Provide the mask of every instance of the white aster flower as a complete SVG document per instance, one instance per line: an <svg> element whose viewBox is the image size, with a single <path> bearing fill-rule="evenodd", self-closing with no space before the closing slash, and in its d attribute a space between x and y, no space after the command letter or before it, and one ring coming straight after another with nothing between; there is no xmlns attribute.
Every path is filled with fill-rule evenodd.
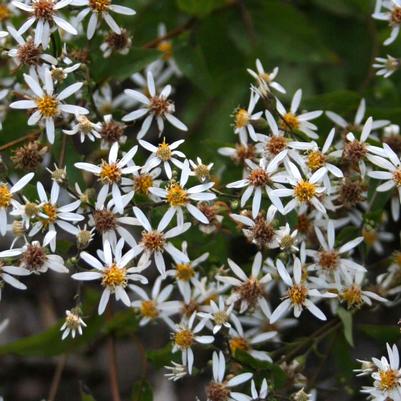
<svg viewBox="0 0 401 401"><path fill-rule="evenodd" d="M80 316L78 312L74 310L66 310L65 313L66 314L65 321L59 330L63 332L62 336L62 340L65 340L70 334L74 340L76 334L82 335L82 327L86 327L86 324Z"/></svg>
<svg viewBox="0 0 401 401"><path fill-rule="evenodd" d="M25 268L16 266L8 265L4 262L0 260L0 301L2 296L2 291L4 287L5 283L13 287L18 289L23 290L27 289L26 285L21 282L13 276L26 276L31 274L31 272ZM21 254L18 250L14 253L12 249L0 252L0 259L5 258L9 258L14 256L18 256Z"/></svg>
<svg viewBox="0 0 401 401"><path fill-rule="evenodd" d="M81 258L92 267L96 271L91 271L76 273L72 275L73 279L82 281L101 280L101 284L104 289L99 303L98 310L99 315L103 314L108 303L110 295L114 294L116 301L121 300L127 307L131 306L131 301L126 291L126 288L130 281L139 281L143 284L147 284L147 280L143 275L138 274L148 267L148 264L142 264L132 267L126 267L135 256L134 249L131 248L127 253L122 254L124 243L122 238L113 249L106 239L103 244L103 251L98 252L98 259L85 251L80 254Z"/></svg>
<svg viewBox="0 0 401 401"><path fill-rule="evenodd" d="M62 101L81 89L83 83L77 82L67 87L58 94L54 94L54 85L52 76L50 70L46 69L44 72L43 89L39 82L39 78L31 75L24 74L24 80L34 94L29 100L22 100L11 103L9 107L16 109L24 109L35 110L27 121L29 126L35 125L41 121L45 123L47 138L52 145L55 138L55 120L61 113L84 114L89 114L88 110L80 106L62 103Z"/></svg>
<svg viewBox="0 0 401 401"><path fill-rule="evenodd" d="M133 165L128 166L128 164L133 158L137 151L138 147L137 144L133 147L118 161L119 142L114 142L109 151L108 161L102 161L100 166L84 162L75 163L75 167L82 170L90 172L98 176L102 186L98 195L105 193L109 195L110 189L114 203L118 212L123 213L124 207L120 186L121 179L123 175L131 174L140 168L139 166Z"/></svg>
<svg viewBox="0 0 401 401"><path fill-rule="evenodd" d="M18 8L31 14L27 21L22 25L18 31L22 35L36 22L34 42L37 47L40 43L45 50L48 47L51 33L54 27L54 24L62 30L73 35L77 35L78 33L76 29L67 21L59 15L59 11L72 3L73 0L28 0L28 4L25 2L14 0L11 3Z"/></svg>
<svg viewBox="0 0 401 401"><path fill-rule="evenodd" d="M41 204L38 215L38 221L36 221L29 233L29 236L32 237L42 230L57 233L56 226L73 235L75 234L75 227L70 222L75 223L84 219L82 215L74 212L80 205L81 201L77 200L63 206L59 206L58 202L60 193L60 187L57 182L53 181L49 198L41 182L37 182L37 191ZM50 249L54 252L56 248L56 234L50 242Z"/></svg>
<svg viewBox="0 0 401 401"><path fill-rule="evenodd" d="M399 34L401 25L401 4L400 0L391 0L391 2L383 2L382 6L385 10L381 10L372 14L373 18L378 20L387 21L391 28L391 32L389 37L382 43L387 46L393 43L397 38Z"/></svg>
<svg viewBox="0 0 401 401"><path fill-rule="evenodd" d="M250 400L249 396L245 394L233 391L232 388L247 382L252 378L253 374L251 373L242 373L234 376L230 374L226 379L226 368L227 364L222 350L218 353L214 350L212 358L213 380L207 385L206 389L207 401L218 401L223 399L229 401L241 401Z"/></svg>
<svg viewBox="0 0 401 401"><path fill-rule="evenodd" d="M266 400L267 397L269 392L268 387L267 380L263 379L261 386L259 391L257 391L256 385L253 379L251 385L251 390L252 400L255 401L261 401Z"/></svg>
<svg viewBox="0 0 401 401"><path fill-rule="evenodd" d="M271 324L273 324L283 316L290 308L294 308L294 315L297 319L301 314L304 308L308 310L320 320L328 320L324 314L314 303L310 298L320 298L322 297L333 298L338 296L336 294L328 293L322 293L315 289L310 288L308 283L302 280L302 268L301 261L297 258L295 258L293 269L293 279L289 274L286 268L280 259L277 260L276 265L280 277L288 287L288 291L283 300L272 313L270 320Z"/></svg>
<svg viewBox="0 0 401 401"><path fill-rule="evenodd" d="M172 178L172 167L170 163L177 168L182 169L183 163L176 157L182 158L186 158L185 154L177 149L181 144L185 142L184 140L178 140L170 144L166 143L165 138L163 138L163 142L158 145L157 147L148 142L144 140L139 140L139 144L147 150L153 153L148 157L148 158L143 168L145 170L150 171L161 164L169 180Z"/></svg>
<svg viewBox="0 0 401 401"><path fill-rule="evenodd" d="M386 344L388 355L388 359L383 355L380 359L372 358L374 364L376 369L371 375L374 380L373 387L363 387L361 391L363 393L367 393L372 400L379 401L385 401L390 399L394 401L401 401L401 374L399 358L399 354L396 344L391 347L388 343Z"/></svg>
<svg viewBox="0 0 401 401"><path fill-rule="evenodd" d="M287 182L287 174L276 173L280 163L285 157L287 152L281 152L268 163L265 159L261 159L258 165L250 160L246 160L246 163L250 171L248 173L246 178L238 181L233 182L227 185L227 188L246 188L241 197L241 207L244 207L249 198L253 195L252 206L252 217L255 219L259 212L261 204L263 192L265 191L270 200L280 211L284 208L278 197L274 196L274 192L271 187L276 183L282 183Z"/></svg>
<svg viewBox="0 0 401 401"><path fill-rule="evenodd" d="M92 143L97 139L101 139L100 131L102 128L102 123L94 123L89 120L86 116L80 115L76 115L76 122L72 126L71 130L63 130L63 133L67 135L74 135L79 134L81 143L83 143L87 137Z"/></svg>
<svg viewBox="0 0 401 401"><path fill-rule="evenodd" d="M182 351L182 363L187 366L189 374L192 374L192 370L194 361L194 356L192 348L195 343L206 344L210 344L214 342L214 336L205 336L199 335L200 331L204 328L206 321L202 320L194 327L196 316L195 311L188 320L184 320L179 324L175 326L172 336L173 342L173 347L172 352Z"/></svg>
<svg viewBox="0 0 401 401"><path fill-rule="evenodd" d="M377 76L384 76L382 77L387 78L389 77L394 73L399 70L401 66L400 59L392 57L392 56L388 54L386 58L382 57L377 57L375 58L375 62L372 66L377 70L376 73Z"/></svg>
<svg viewBox="0 0 401 401"><path fill-rule="evenodd" d="M255 256L252 266L251 273L249 278L245 273L235 262L228 258L228 263L232 271L236 277L218 275L216 278L217 280L235 287L235 291L233 291L232 295L227 299L227 303L230 304L240 301L240 313L244 313L248 308L252 308L258 305L262 310L266 310L268 308L266 298L265 300L264 288L265 284L272 280L270 273L264 274L260 278L262 265L262 253L258 252Z"/></svg>
<svg viewBox="0 0 401 401"><path fill-rule="evenodd" d="M200 182L203 182L210 179L210 172L212 168L214 165L214 163L205 164L203 163L201 158L197 157L196 162L191 160L189 160L190 165L191 167L191 171L190 175L198 178Z"/></svg>
<svg viewBox="0 0 401 401"><path fill-rule="evenodd" d="M140 243L134 248L136 257L136 255L142 254L141 260L148 260L153 257L157 268L162 276L165 276L166 270L164 258L163 254L166 252L177 262L184 263L189 263L189 257L179 250L170 242L168 240L182 234L190 228L191 224L189 223L174 227L166 232L164 232L171 219L167 214L161 219L156 229L153 229L149 221L143 212L138 207L134 207L133 209L136 217L144 229Z"/></svg>
<svg viewBox="0 0 401 401"><path fill-rule="evenodd" d="M208 224L209 222L208 218L195 206L190 202L193 201L198 202L215 200L216 195L208 191L214 186L214 182L205 183L188 188L185 187L188 181L190 174L189 162L185 159L181 173L180 182L171 182L166 189L158 188L150 188L149 191L153 194L165 200L170 206L164 216L164 217L169 223L174 216L177 215L178 226L184 223L184 208L197 220L204 224Z"/></svg>
<svg viewBox="0 0 401 401"><path fill-rule="evenodd" d="M89 13L92 13L87 28L87 38L90 39L94 36L98 23L99 18L103 18L106 23L112 31L118 34L121 34L121 29L111 15L111 11L118 14L131 16L136 14L135 10L125 6L114 4L112 0L72 0L73 5L86 7L78 14L77 20L81 22Z"/></svg>
<svg viewBox="0 0 401 401"><path fill-rule="evenodd" d="M209 328L209 322L211 323L213 334L216 335L223 327L227 328L231 328L230 317L234 307L234 302L228 306L225 303L224 297L220 296L219 299L218 304L212 300L211 301L205 312L199 312L198 314L202 319L206 319L208 321L207 325Z"/></svg>
<svg viewBox="0 0 401 401"><path fill-rule="evenodd" d="M187 126L174 116L175 108L175 104L168 98L173 88L169 85L165 86L159 94L157 94L154 80L152 72L150 70L147 75L147 92L149 95L147 96L140 92L130 89L125 89L125 94L143 104L143 107L129 113L122 118L124 122L137 120L147 115L138 134L138 139L141 139L148 131L154 119L156 119L159 132L160 135L164 129L164 121L165 119L172 125L178 129L184 131L188 130Z"/></svg>
<svg viewBox="0 0 401 401"><path fill-rule="evenodd" d="M299 170L294 163L288 160L287 164L289 172L288 179L288 183L293 187L292 189L284 188L276 189L271 191L271 199L286 197L293 197L287 204L284 209L278 204L276 205L282 214L287 214L299 205L299 213L304 213L309 204L325 215L326 213L326 209L319 199L319 195L323 194L326 188L320 186L320 182L327 173L327 169L324 166L320 168L309 177L303 178Z"/></svg>
<svg viewBox="0 0 401 401"><path fill-rule="evenodd" d="M137 300L134 300L131 305L138 310L141 316L140 322L139 323L141 327L156 319L162 319L172 330L174 327L174 323L170 317L172 315L179 313L180 307L180 302L176 301L167 301L171 294L174 288L172 284L165 286L162 290L161 286L163 278L160 275L155 281L149 297L148 293L142 288L133 284L129 285L129 288L141 299Z"/></svg>
<svg viewBox="0 0 401 401"><path fill-rule="evenodd" d="M258 86L257 87L258 92L263 93L267 93L271 88L285 95L286 91L282 85L275 81L279 72L279 68L275 67L271 73L266 72L260 60L258 58L256 61L256 71L250 70L252 69L247 69L248 73L256 80Z"/></svg>
<svg viewBox="0 0 401 401"><path fill-rule="evenodd" d="M15 184L10 187L9 184L0 182L0 234L4 236L6 232L7 228L7 212L10 206L16 207L20 204L14 198L15 194L25 187L32 179L34 177L34 173L28 173L17 181Z"/></svg>
<svg viewBox="0 0 401 401"><path fill-rule="evenodd" d="M277 100L277 110L281 117L281 128L286 131L290 131L297 130L301 131L309 137L313 139L317 139L318 135L316 134L317 126L310 122L312 120L317 118L323 114L322 110L303 113L297 113L301 102L302 96L302 90L298 89L294 95L291 104L290 109L288 112L279 100Z"/></svg>

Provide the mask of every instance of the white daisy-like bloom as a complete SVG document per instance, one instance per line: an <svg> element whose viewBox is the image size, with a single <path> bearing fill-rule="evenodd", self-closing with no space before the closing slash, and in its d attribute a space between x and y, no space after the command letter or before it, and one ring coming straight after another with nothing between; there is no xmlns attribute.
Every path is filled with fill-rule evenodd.
<svg viewBox="0 0 401 401"><path fill-rule="evenodd" d="M21 100L11 103L9 107L16 109L23 109L34 110L28 120L28 125L33 126L43 121L45 125L47 137L50 143L53 144L55 137L55 119L63 113L82 114L87 114L90 112L83 107L70 104L64 104L62 101L82 89L83 83L79 82L73 84L65 88L58 94L54 94L54 85L52 75L49 69L44 70L43 89L37 76L24 74L24 79L29 88L33 92L33 96L28 100Z"/></svg>
<svg viewBox="0 0 401 401"><path fill-rule="evenodd" d="M231 319L233 326L229 330L229 344L231 352L235 354L238 350L246 352L254 358L263 361L272 362L272 359L266 351L258 350L254 349L253 347L264 343L270 340L277 335L277 331L261 332L256 332L252 329L245 332L241 323L234 313L231 313Z"/></svg>
<svg viewBox="0 0 401 401"><path fill-rule="evenodd" d="M388 54L386 58L382 57L377 57L375 58L375 62L372 66L377 70L376 73L377 76L384 76L382 77L387 78L389 77L393 74L400 69L401 65L400 59L394 57Z"/></svg>
<svg viewBox="0 0 401 401"><path fill-rule="evenodd" d="M135 10L129 7L113 4L113 0L72 0L72 4L78 6L84 6L85 8L78 14L77 19L81 22L87 15L91 13L87 29L87 38L92 40L97 28L99 19L103 18L106 23L112 31L118 34L121 34L121 29L112 16L110 12L123 15L132 16L136 14Z"/></svg>
<svg viewBox="0 0 401 401"><path fill-rule="evenodd" d="M201 158L197 156L196 161L197 162L190 160L189 161L191 167L191 171L190 175L198 178L200 182L205 182L205 181L210 179L210 172L214 165L214 163L204 164Z"/></svg>
<svg viewBox="0 0 401 401"><path fill-rule="evenodd" d="M169 380L175 382L182 379L184 377L188 375L188 371L186 365L184 364L177 363L171 360L172 366L164 366L166 370L170 371L164 375Z"/></svg>
<svg viewBox="0 0 401 401"><path fill-rule="evenodd" d="M62 30L73 35L78 35L77 31L68 21L61 17L59 11L71 4L73 0L31 0L27 2L13 0L12 4L16 7L31 14L27 21L19 28L18 32L22 35L32 26L36 23L35 30L34 42L36 46L41 44L45 50L48 47L51 33L55 25Z"/></svg>
<svg viewBox="0 0 401 401"><path fill-rule="evenodd" d="M7 97L9 93L9 89L4 89L0 90L0 130L4 129L3 128L3 123L6 117L8 106L7 107L8 100L7 102Z"/></svg>
<svg viewBox="0 0 401 401"><path fill-rule="evenodd" d="M185 159L183 166L179 182L172 182L166 189L158 188L150 188L149 191L153 194L165 200L169 204L169 208L165 214L164 217L169 223L174 216L177 215L178 226L184 223L184 209L186 209L195 219L204 224L208 224L209 220L200 209L192 204L191 201L197 202L210 201L214 200L216 195L208 191L214 186L214 182L205 183L194 186L187 189L186 187L190 174L189 162Z"/></svg>
<svg viewBox="0 0 401 401"><path fill-rule="evenodd" d="M297 229L292 230L289 224L287 223L276 231L277 239L280 249L289 252L298 252L299 249L297 245L299 241L298 236L299 233Z"/></svg>
<svg viewBox="0 0 401 401"><path fill-rule="evenodd" d="M208 321L206 325L212 329L214 336L223 328L227 329L231 328L230 317L234 307L234 303L227 306L225 303L225 300L223 296L219 296L218 304L212 300L211 301L205 312L198 312L198 316Z"/></svg>
<svg viewBox="0 0 401 401"><path fill-rule="evenodd" d="M16 48L12 48L6 53L15 60L17 68L18 67L27 65L31 67L31 68L37 66L42 62L46 62L53 65L57 65L57 59L49 54L45 54L40 46L35 44L32 39L25 40L21 34L15 29L13 25L9 24L7 28L12 37L14 38L18 45Z"/></svg>
<svg viewBox="0 0 401 401"><path fill-rule="evenodd" d="M248 136L254 141L258 141L258 135L255 130L252 124L262 117L263 113L262 111L254 113L254 110L259 99L259 95L251 91L250 99L249 104L247 109L242 108L238 108L234 113L234 132L239 135L240 141L243 142L247 140Z"/></svg>
<svg viewBox="0 0 401 401"><path fill-rule="evenodd" d="M34 173L29 173L24 176L20 178L17 182L10 187L9 183L0 182L0 233L3 237L6 233L7 227L7 212L10 206L18 207L19 203L14 198L15 194L20 191L31 181L34 176Z"/></svg>
<svg viewBox="0 0 401 401"><path fill-rule="evenodd" d="M106 201L107 193L103 192L98 195L95 205L95 209L89 217L89 225L95 228L95 231L102 236L102 241L108 240L112 247L114 248L117 243L118 237L123 238L126 243L131 247L135 247L137 244L133 235L125 226L136 226L140 225L139 221L134 217L130 216L126 216L118 212L113 199ZM132 192L121 196L124 210L131 201L133 193Z"/></svg>
<svg viewBox="0 0 401 401"><path fill-rule="evenodd" d="M294 130L298 130L303 132L309 137L313 139L318 139L318 135L315 131L317 130L317 126L310 122L310 121L315 119L321 116L323 112L321 110L303 113L297 113L302 99L302 90L298 89L295 93L292 99L289 111L288 112L281 102L277 98L277 110L281 117L281 121L280 123L283 130L292 132Z"/></svg>
<svg viewBox="0 0 401 401"><path fill-rule="evenodd" d="M207 335L199 335L207 322L203 319L194 326L196 315L195 311L188 320L185 319L179 324L174 327L174 333L172 333L173 345L172 353L173 352L181 351L183 365L187 366L188 372L191 375L194 361L194 356L192 348L196 343L205 344L210 344L214 342L214 337Z"/></svg>
<svg viewBox="0 0 401 401"><path fill-rule="evenodd" d="M135 165L127 165L133 158L137 151L138 147L137 144L129 150L122 158L118 160L119 144L118 142L114 142L110 149L107 163L104 159L100 165L95 165L90 163L82 162L75 163L75 167L82 170L90 172L98 176L102 186L98 195L105 193L109 194L111 189L112 197L118 212L123 213L124 209L123 201L120 186L121 179L123 175L128 175L141 168Z"/></svg>
<svg viewBox="0 0 401 401"><path fill-rule="evenodd" d="M319 227L315 226L315 232L321 247L320 251L312 250L306 250L306 254L314 259L314 263L308 265L308 270L316 270L325 275L334 275L336 282L340 282L340 276L343 271L353 270L355 271L366 272L365 268L344 255L347 254L365 240L362 236L355 238L341 246L337 249L335 246L335 229L333 220L326 222L327 226L327 241Z"/></svg>
<svg viewBox="0 0 401 401"><path fill-rule="evenodd" d="M381 192L385 192L396 188L398 197L393 197L391 202L392 204L393 215L399 215L399 205L401 201L401 161L397 154L385 143L383 143L383 148L385 152L386 158L376 155L367 155L368 160L375 165L385 170L386 171L369 171L367 175L372 178L386 181L376 188L376 191Z"/></svg>
<svg viewBox="0 0 401 401"><path fill-rule="evenodd" d="M267 397L269 393L267 381L266 379L263 379L261 386L259 391L257 390L256 385L254 380L252 380L251 385L251 391L252 401L261 401L266 400Z"/></svg>
<svg viewBox="0 0 401 401"><path fill-rule="evenodd" d="M272 278L270 273L264 274L262 271L262 253L258 252L255 256L252 266L251 273L249 277L246 274L235 262L228 258L228 263L232 271L236 277L216 275L216 279L219 281L235 287L235 291L230 296L227 300L227 304L231 304L240 301L240 309L239 313L243 313L251 307L259 306L262 310L266 310L268 308L266 300L264 296L264 287Z"/></svg>
<svg viewBox="0 0 401 401"><path fill-rule="evenodd" d="M138 207L134 207L133 210L136 217L144 229L141 239L138 245L134 248L135 252L135 256L142 254L140 261L146 261L153 257L156 266L162 276L164 277L166 273L166 267L163 254L166 252L172 257L175 262L180 263L189 263L189 259L188 256L178 249L170 242L168 240L184 233L191 227L191 223L184 223L183 225L177 226L164 233L171 219L170 215L165 214L159 223L156 229L153 229L148 219L142 211Z"/></svg>
<svg viewBox="0 0 401 401"><path fill-rule="evenodd" d="M389 37L382 43L387 46L393 43L397 38L399 34L401 25L401 4L400 0L391 0L391 2L386 2L382 3L383 10L373 13L372 16L373 18L378 20L387 21L391 28L391 32Z"/></svg>
<svg viewBox="0 0 401 401"><path fill-rule="evenodd" d="M36 274L46 273L49 269L59 273L67 273L69 272L68 268L64 265L64 260L61 256L54 254L49 254L47 247L55 237L56 233L52 231L46 234L41 245L39 241L33 241L32 243L28 243L22 247L13 249L8 251L4 251L3 255L7 258L7 254L11 257L19 256L19 266L27 270L31 273Z"/></svg>
<svg viewBox="0 0 401 401"><path fill-rule="evenodd" d="M34 236L42 230L57 233L57 229L56 226L69 233L74 235L75 231L73 224L83 220L85 218L81 214L73 212L79 207L81 202L79 199L65 205L59 207L58 203L60 192L60 187L57 182L53 181L50 196L48 196L41 182L37 182L37 191L41 205L38 215L38 219L34 224L29 233L30 238ZM54 236L50 242L50 249L54 252L56 249L56 236Z"/></svg>
<svg viewBox="0 0 401 401"><path fill-rule="evenodd" d="M244 214L230 214L230 217L236 222L246 227L241 228L243 233L247 239L256 245L261 249L264 248L272 249L280 247L276 234L276 230L273 224L277 209L274 205L270 205L264 217L261 213L256 218L252 219Z"/></svg>
<svg viewBox="0 0 401 401"><path fill-rule="evenodd" d="M196 272L196 268L202 263L207 260L209 256L208 252L201 254L198 258L193 260L186 263L175 263L172 269L166 271L166 276L174 277L177 283L179 291L183 297L186 304L189 304L191 296L191 285L197 285L199 280L198 279L198 275ZM189 259L188 252L188 245L187 241L183 241L182 246L182 251Z"/></svg>
<svg viewBox="0 0 401 401"><path fill-rule="evenodd" d="M258 86L257 87L258 92L265 93L269 92L271 88L281 93L285 94L286 92L285 88L282 85L275 81L278 75L279 71L279 67L275 67L272 72L266 72L260 60L258 58L256 61L256 71L249 69L247 71L256 81Z"/></svg>
<svg viewBox="0 0 401 401"><path fill-rule="evenodd" d="M387 299L384 298L372 291L363 290L362 286L365 280L365 273L358 271L354 271L352 272L343 272L342 277L342 283L337 284L337 289L339 298L342 302L346 303L349 309L354 308L360 308L363 304L372 305L372 300L383 303L388 302Z"/></svg>
<svg viewBox="0 0 401 401"><path fill-rule="evenodd" d="M134 300L131 305L138 310L141 317L139 324L143 326L147 325L148 323L157 319L161 319L172 329L174 329L174 321L169 317L180 312L180 301L167 301L171 294L174 288L172 284L165 286L162 290L161 286L163 278L160 275L155 281L150 295L142 288L133 284L129 285L129 287L139 298L138 300Z"/></svg>
<svg viewBox="0 0 401 401"><path fill-rule="evenodd" d="M31 272L25 268L16 266L10 265L5 264L5 262L0 261L0 302L2 297L2 291L4 287L5 283L15 288L22 290L26 290L27 286L20 281L14 276L26 276L31 274ZM0 252L0 259L4 258L8 258L20 255L20 251L11 249L4 251Z"/></svg>
<svg viewBox="0 0 401 401"><path fill-rule="evenodd" d="M126 122L137 120L147 115L143 122L137 137L140 139L144 137L148 131L154 119L156 120L160 135L164 130L164 121L165 119L173 126L182 131L186 131L188 130L187 126L174 116L175 106L173 102L169 99L172 89L170 85L165 86L161 91L160 94L157 94L154 80L152 72L148 70L147 79L147 93L150 95L145 95L138 91L131 89L126 89L125 94L143 104L143 107L133 111L124 116L122 120Z"/></svg>
<svg viewBox="0 0 401 401"><path fill-rule="evenodd" d="M80 257L87 263L96 270L91 271L76 273L72 275L72 279L83 281L101 280L101 286L104 288L99 302L98 311L99 315L103 314L109 301L110 295L114 294L116 301L122 301L127 307L131 307L131 301L126 291L126 288L130 281L138 281L143 284L147 284L147 279L140 273L148 267L147 263L131 267L127 267L131 261L135 256L135 252L132 248L123 255L124 240L120 239L116 246L112 248L108 240L103 241L103 251L97 251L97 258L86 252L81 252Z"/></svg>
<svg viewBox="0 0 401 401"><path fill-rule="evenodd" d="M13 204L13 209L9 213L12 217L19 219L23 225L25 230L28 230L31 225L32 220L38 217L40 210L41 205L35 202L31 202L29 199L22 195L22 202L14 199Z"/></svg>
<svg viewBox="0 0 401 401"><path fill-rule="evenodd" d="M287 163L289 175L288 176L288 182L292 187L292 189L285 188L275 189L270 192L272 200L283 197L293 197L284 208L278 203L276 205L282 214L287 214L299 205L299 213L304 213L309 205L311 205L321 213L326 214L326 210L324 206L318 198L326 190L320 184L327 172L326 168L322 167L317 170L310 176L306 178L303 178L299 170L295 164L289 161Z"/></svg>
<svg viewBox="0 0 401 401"><path fill-rule="evenodd" d="M252 217L256 218L260 210L263 192L265 192L271 201L279 210L283 210L283 206L279 198L275 196L271 186L277 183L286 183L288 180L288 174L277 173L280 162L285 158L287 152L281 152L269 162L264 159L260 160L259 165L247 159L246 163L249 168L246 178L227 184L227 188L246 188L241 197L240 204L243 208L249 199L253 195L252 206Z"/></svg>
<svg viewBox="0 0 401 401"><path fill-rule="evenodd" d="M371 376L374 381L373 386L364 386L361 391L361 392L369 395L369 399L377 401L387 401L385 400L401 401L401 375L399 353L396 344L391 347L388 343L386 344L388 355L388 359L383 355L380 359L376 358L371 358L374 365L374 370Z"/></svg>
<svg viewBox="0 0 401 401"><path fill-rule="evenodd" d="M87 118L86 116L82 115L76 115L76 122L72 126L70 130L63 130L63 133L67 135L79 135L82 144L86 138L93 142L97 139L101 139L100 131L102 127L102 123L94 123Z"/></svg>
<svg viewBox="0 0 401 401"><path fill-rule="evenodd" d="M82 336L83 331L82 327L87 327L86 323L83 320L77 312L73 310L66 310L65 313L66 317L64 322L60 329L63 333L62 334L62 340L64 340L70 335L74 339L77 334Z"/></svg>
<svg viewBox="0 0 401 401"><path fill-rule="evenodd" d="M227 364L222 350L218 353L214 350L212 358L213 380L207 385L206 389L207 401L216 401L220 400L231 401L247 401L251 398L246 394L233 391L232 388L247 382L253 377L253 373L242 373L234 376L230 374L226 379L226 368Z"/></svg>
<svg viewBox="0 0 401 401"><path fill-rule="evenodd" d="M282 261L279 258L276 263L277 270L281 279L288 287L287 293L284 297L284 299L273 312L270 318L271 325L277 321L291 308L293 308L295 317L298 318L304 309L306 309L319 319L322 320L328 320L324 314L315 304L310 298L334 298L338 295L331 293L322 293L315 288L310 288L310 285L302 279L302 266L301 261L295 257L293 269L293 277L292 279Z"/></svg>
<svg viewBox="0 0 401 401"><path fill-rule="evenodd" d="M347 131L362 131L363 126L366 112L366 102L363 97L360 102L353 121L349 122L339 115L331 111L326 111L326 114L329 119L335 123L338 127ZM372 130L376 130L385 127L391 122L387 120L377 120L372 122Z"/></svg>
<svg viewBox="0 0 401 401"><path fill-rule="evenodd" d="M148 151L152 152L145 163L143 167L144 170L149 171L153 170L156 167L162 165L168 179L172 179L172 165L182 170L183 164L177 157L182 158L186 158L185 154L177 149L181 144L185 142L184 140L178 140L170 144L166 143L165 138L164 138L162 143L160 143L157 147L148 142L144 140L139 140L139 144Z"/></svg>

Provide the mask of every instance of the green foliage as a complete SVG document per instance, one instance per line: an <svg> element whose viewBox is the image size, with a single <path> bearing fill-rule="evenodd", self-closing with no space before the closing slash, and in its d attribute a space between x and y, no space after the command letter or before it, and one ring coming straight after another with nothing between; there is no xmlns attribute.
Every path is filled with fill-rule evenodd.
<svg viewBox="0 0 401 401"><path fill-rule="evenodd" d="M350 346L354 347L353 330L353 317L351 312L346 310L343 308L339 307L337 310L337 314L340 318L343 324L343 330L344 336Z"/></svg>
<svg viewBox="0 0 401 401"><path fill-rule="evenodd" d="M150 384L145 380L141 380L134 384L130 401L153 401L153 392Z"/></svg>

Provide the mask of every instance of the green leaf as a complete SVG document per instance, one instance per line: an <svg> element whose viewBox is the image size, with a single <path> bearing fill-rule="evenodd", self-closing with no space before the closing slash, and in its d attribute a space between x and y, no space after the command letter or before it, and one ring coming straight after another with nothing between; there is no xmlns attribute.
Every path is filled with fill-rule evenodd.
<svg viewBox="0 0 401 401"><path fill-rule="evenodd" d="M166 365L167 365L171 362L172 358L172 353L171 344L169 343L164 347L160 349L149 351L146 353L147 359L151 362L153 366L157 368L161 368Z"/></svg>
<svg viewBox="0 0 401 401"><path fill-rule="evenodd" d="M157 50L151 49L135 48L131 48L130 52L126 55L113 55L112 57L105 59L103 58L93 61L93 68L90 69L94 80L99 83L107 79L115 79L122 80L129 77L160 57L161 53Z"/></svg>
<svg viewBox="0 0 401 401"><path fill-rule="evenodd" d="M134 384L131 397L131 401L153 401L153 392L151 387L149 383L145 380L142 380Z"/></svg>
<svg viewBox="0 0 401 401"><path fill-rule="evenodd" d="M400 336L400 332L399 328L395 326L383 325L363 324L359 324L361 325L357 325L357 329L367 335L377 340L381 343L388 342L393 342L398 341Z"/></svg>
<svg viewBox="0 0 401 401"><path fill-rule="evenodd" d="M225 0L177 0L177 6L183 11L191 15L201 17L206 15L225 4Z"/></svg>
<svg viewBox="0 0 401 401"><path fill-rule="evenodd" d="M340 318L343 324L343 330L345 339L346 339L350 346L354 347L353 334L353 318L352 313L348 311L343 308L339 307L337 310L337 314Z"/></svg>

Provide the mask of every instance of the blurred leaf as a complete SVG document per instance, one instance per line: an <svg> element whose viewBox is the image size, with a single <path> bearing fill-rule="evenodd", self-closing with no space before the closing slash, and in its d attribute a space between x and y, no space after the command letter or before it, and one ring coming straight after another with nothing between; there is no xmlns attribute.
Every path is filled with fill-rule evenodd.
<svg viewBox="0 0 401 401"><path fill-rule="evenodd" d="M94 80L99 83L109 79L115 79L122 80L128 78L133 74L143 69L149 64L159 58L161 53L157 50L151 49L135 48L131 48L130 52L126 55L113 55L109 58L95 59L92 64L91 72Z"/></svg>
<svg viewBox="0 0 401 401"><path fill-rule="evenodd" d="M180 9L185 12L191 15L198 16L204 16L208 14L213 11L213 10L222 6L227 2L224 0L177 0L177 4Z"/></svg>
<svg viewBox="0 0 401 401"><path fill-rule="evenodd" d="M381 325L365 324L357 325L357 329L369 336L377 340L381 343L398 341L400 336L400 329L395 326Z"/></svg>
<svg viewBox="0 0 401 401"><path fill-rule="evenodd" d="M157 350L154 350L146 352L147 359L151 362L153 366L157 368L161 368L166 365L170 364L172 359L172 353L171 344L169 343L164 347Z"/></svg>
<svg viewBox="0 0 401 401"><path fill-rule="evenodd" d="M153 401L153 392L151 387L149 383L145 380L142 380L134 384L131 397L131 401Z"/></svg>
<svg viewBox="0 0 401 401"><path fill-rule="evenodd" d="M89 393L82 388L82 385L81 388L80 392L81 396L81 401L95 401L95 398Z"/></svg>
<svg viewBox="0 0 401 401"><path fill-rule="evenodd" d="M353 335L353 318L352 313L348 311L341 307L338 307L337 312L337 314L340 318L343 324L343 328L344 336L347 341L352 347L354 346Z"/></svg>

